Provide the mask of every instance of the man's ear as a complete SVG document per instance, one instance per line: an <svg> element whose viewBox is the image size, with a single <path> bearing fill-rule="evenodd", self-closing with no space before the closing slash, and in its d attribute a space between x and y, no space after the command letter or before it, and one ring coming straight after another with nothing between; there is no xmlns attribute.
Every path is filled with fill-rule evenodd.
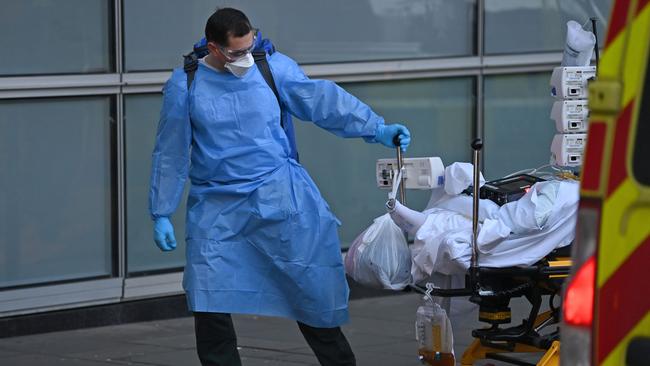
<svg viewBox="0 0 650 366"><path fill-rule="evenodd" d="M213 54L214 55L218 54L218 46L213 42L208 42L207 45L209 52Z"/></svg>

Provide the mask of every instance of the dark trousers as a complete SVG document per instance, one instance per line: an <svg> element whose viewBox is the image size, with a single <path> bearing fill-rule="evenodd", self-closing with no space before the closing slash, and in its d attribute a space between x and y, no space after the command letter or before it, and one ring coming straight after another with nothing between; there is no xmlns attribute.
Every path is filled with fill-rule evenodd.
<svg viewBox="0 0 650 366"><path fill-rule="evenodd" d="M202 366L240 366L241 362L237 347L236 335L230 314L218 313L204 313L194 312L197 350ZM355 358L349 344L341 331L340 327L332 328L315 328L302 323L298 322L299 329L318 359L322 366L356 366Z"/></svg>

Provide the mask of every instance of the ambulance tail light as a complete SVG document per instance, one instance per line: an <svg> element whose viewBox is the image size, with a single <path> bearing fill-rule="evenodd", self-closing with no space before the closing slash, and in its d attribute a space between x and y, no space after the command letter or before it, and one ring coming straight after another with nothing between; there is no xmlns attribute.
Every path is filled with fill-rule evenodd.
<svg viewBox="0 0 650 366"><path fill-rule="evenodd" d="M567 282L562 308L562 314L563 322L561 330L561 355L560 359L561 365L587 366L592 364L592 334L594 314L597 260L596 251L600 229L600 204L583 200L580 205L576 230L576 239L572 249L572 258L573 264L572 273Z"/></svg>
<svg viewBox="0 0 650 366"><path fill-rule="evenodd" d="M592 325L593 319L594 291L595 275L595 258L592 256L581 266L566 288L563 310L563 318L565 323L569 325L584 327L590 330Z"/></svg>

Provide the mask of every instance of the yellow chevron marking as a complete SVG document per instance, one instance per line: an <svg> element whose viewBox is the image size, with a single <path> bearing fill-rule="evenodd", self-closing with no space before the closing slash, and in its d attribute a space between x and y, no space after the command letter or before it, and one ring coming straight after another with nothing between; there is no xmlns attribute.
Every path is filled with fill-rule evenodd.
<svg viewBox="0 0 650 366"><path fill-rule="evenodd" d="M601 219L601 232L598 253L598 286L601 287L622 264L628 257L650 234L650 226L647 221L650 216L650 206L638 206L639 188L630 178L626 178L624 182L615 190L609 198L604 201Z"/></svg>
<svg viewBox="0 0 650 366"><path fill-rule="evenodd" d="M628 26L628 45L625 57L625 65L623 69L623 95L622 106L626 105L639 93L641 85L644 81L642 77L647 61L645 57L650 39L650 6L646 6L642 12Z"/></svg>
<svg viewBox="0 0 650 366"><path fill-rule="evenodd" d="M627 32L623 29L605 49L600 60L597 72L599 79L619 79L619 73L621 65L623 53L624 53Z"/></svg>
<svg viewBox="0 0 650 366"><path fill-rule="evenodd" d="M638 336L650 336L650 312L647 312L646 314L637 324L617 345L601 364L603 366L619 366L625 364L625 356L628 344L633 337Z"/></svg>

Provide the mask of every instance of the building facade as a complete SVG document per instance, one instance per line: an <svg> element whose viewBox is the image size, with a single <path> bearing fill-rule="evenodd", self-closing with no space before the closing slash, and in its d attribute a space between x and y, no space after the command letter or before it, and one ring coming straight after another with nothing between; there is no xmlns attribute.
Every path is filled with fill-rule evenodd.
<svg viewBox="0 0 650 366"><path fill-rule="evenodd" d="M599 39L604 39L611 0L326 0L225 1L217 0L24 0L5 2L0 18L0 164L3 172L0 182L0 317L122 301L180 293L184 253L184 202L173 217L179 246L175 252L163 253L154 245L147 203L151 157L161 103L161 86L202 34L206 19L218 5L241 8L265 37L271 38L278 50L297 60L310 77L332 79L390 121L404 123L412 130L413 140L407 156L440 156L445 164L470 160L470 139L478 132L484 139L483 169L488 180L548 163L550 142L556 130L549 116L552 103L548 83L551 69L561 62L567 20L582 22L596 16ZM335 137L308 122L295 121L301 160L342 222L340 233L343 250L384 208L387 193L376 188L374 166L376 158L393 157L393 151L358 140L346 140ZM428 199L428 192L408 192L409 206L422 210Z"/></svg>

